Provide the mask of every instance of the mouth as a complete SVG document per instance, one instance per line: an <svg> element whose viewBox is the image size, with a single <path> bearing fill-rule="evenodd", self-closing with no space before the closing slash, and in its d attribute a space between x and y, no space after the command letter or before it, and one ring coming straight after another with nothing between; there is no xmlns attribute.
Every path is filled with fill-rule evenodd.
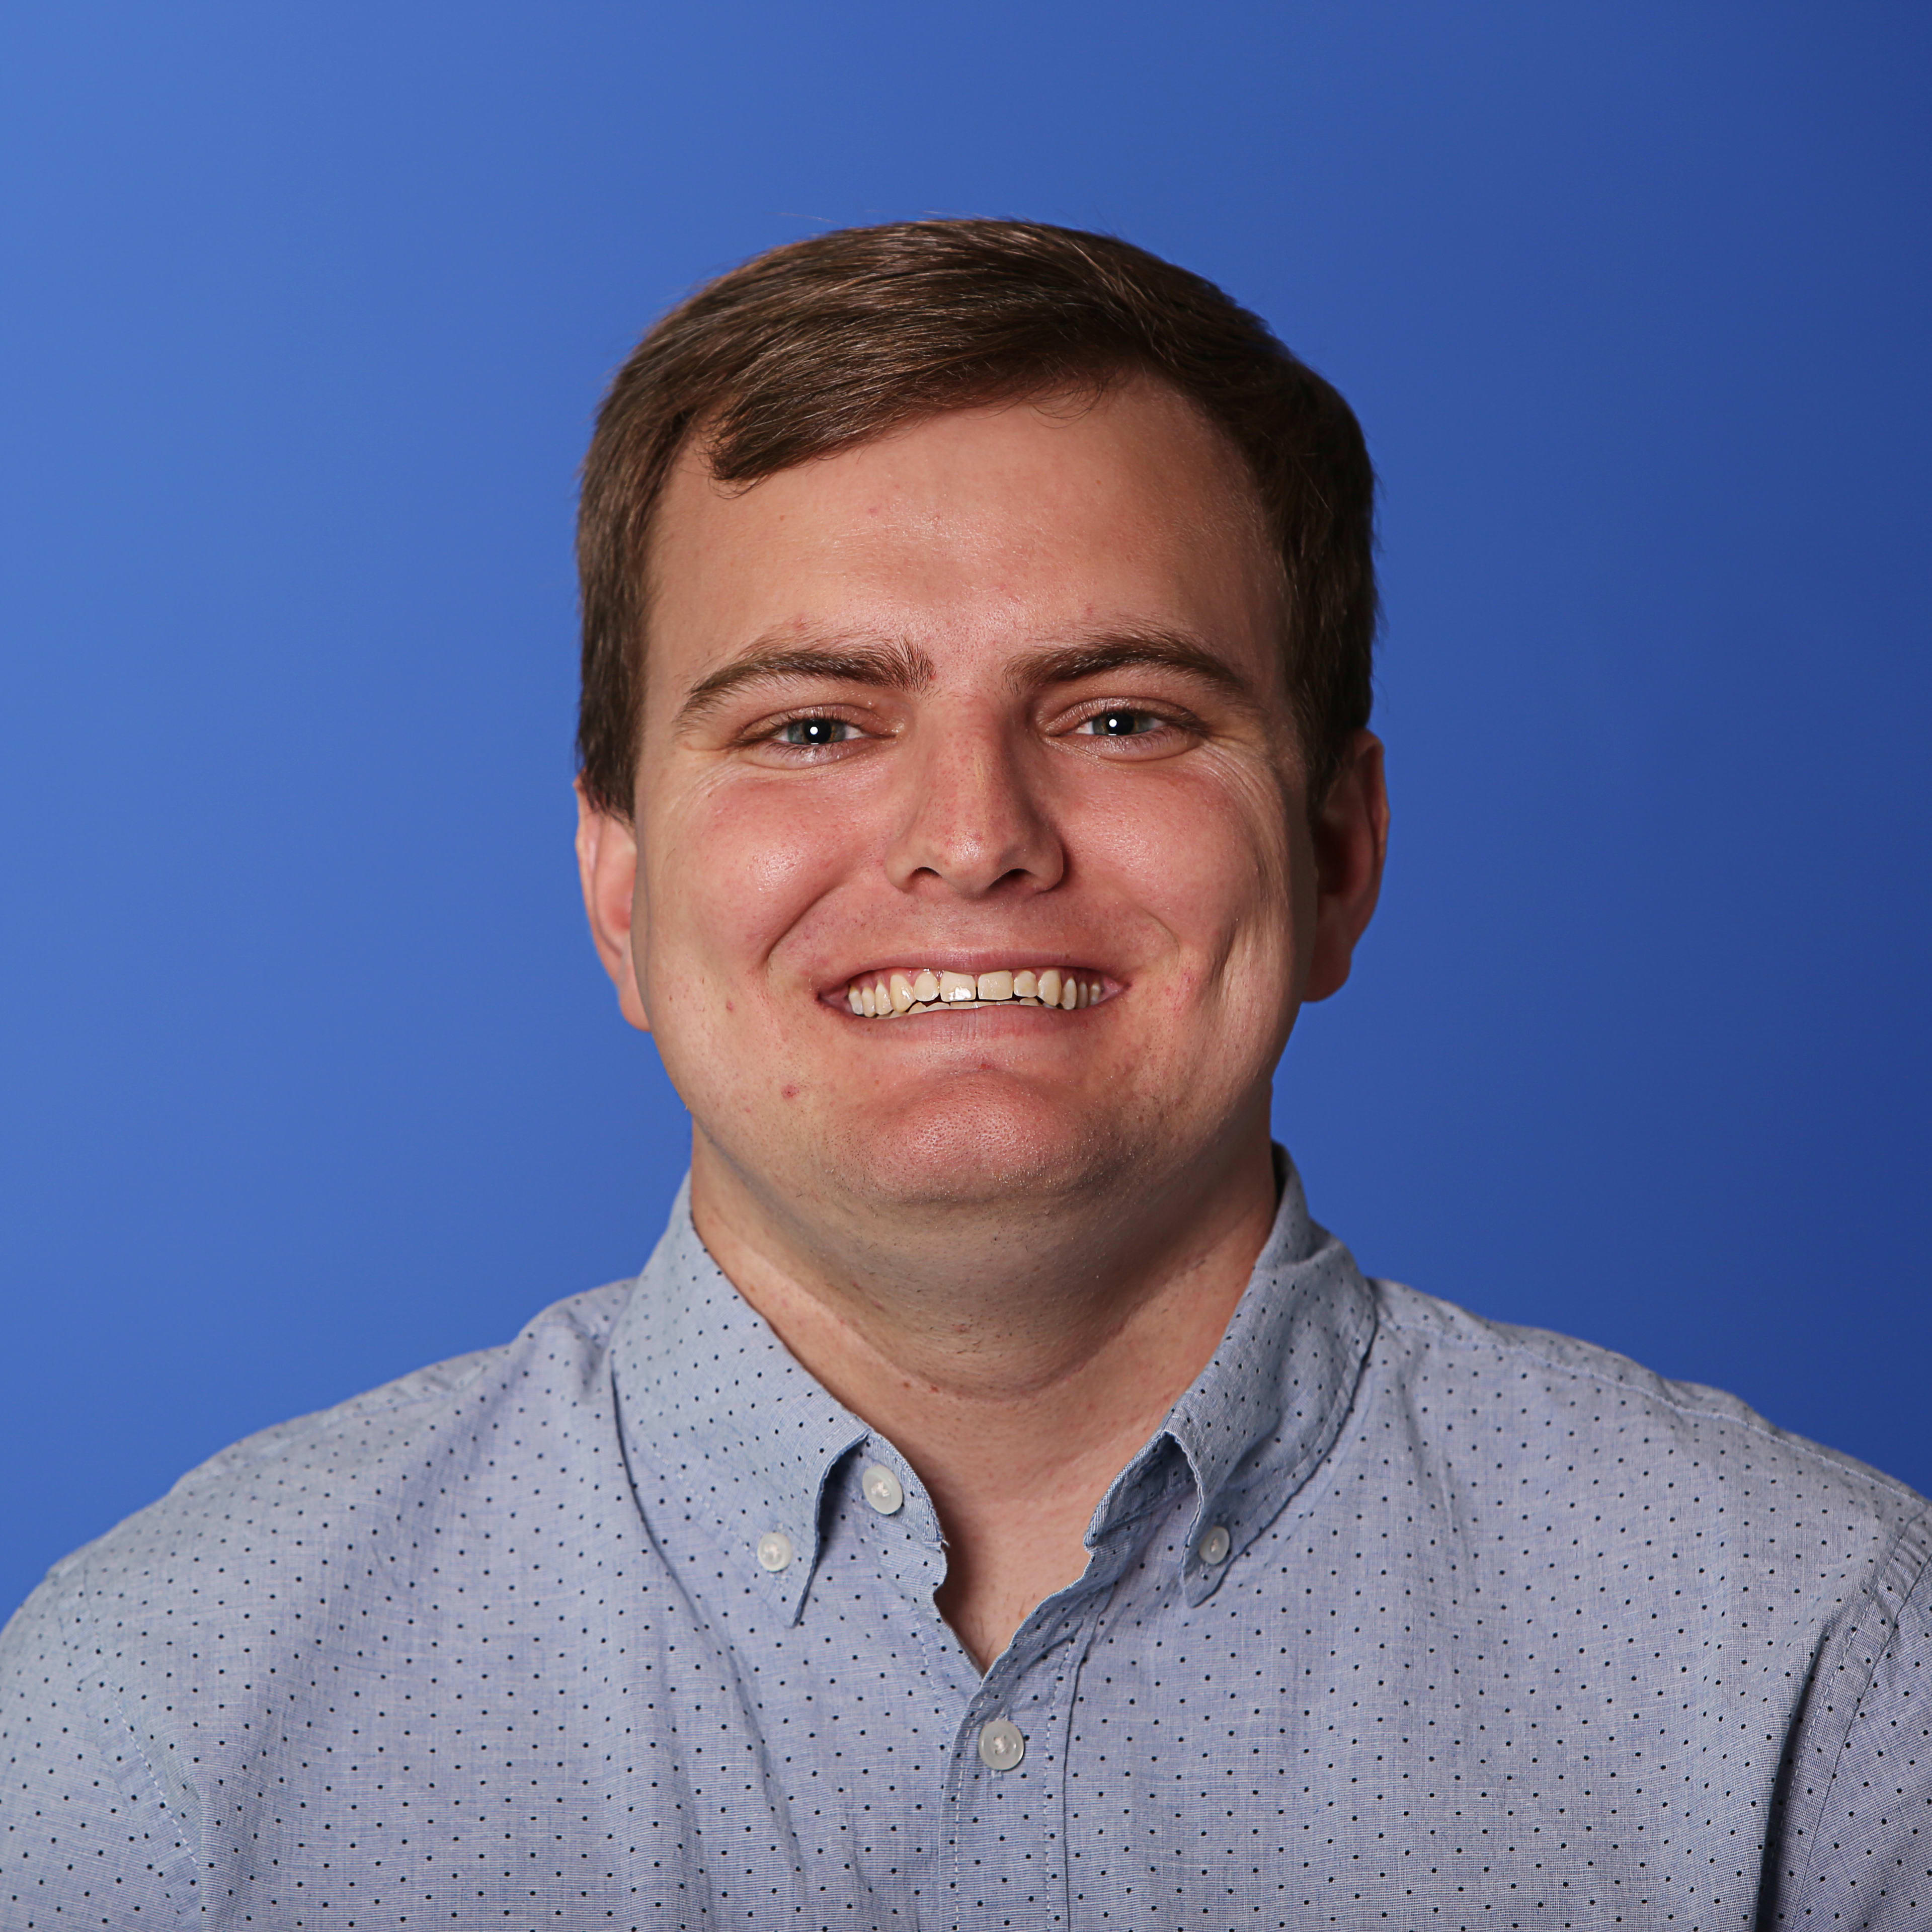
<svg viewBox="0 0 1932 1932"><path fill-rule="evenodd" d="M853 1016L866 1018L908 1018L935 1012L962 1012L992 1006L1029 1006L1070 1012L1084 1009L1108 998L1107 982L1098 972L1060 968L1002 969L973 974L922 967L868 971L850 981L844 990L844 1000Z"/></svg>

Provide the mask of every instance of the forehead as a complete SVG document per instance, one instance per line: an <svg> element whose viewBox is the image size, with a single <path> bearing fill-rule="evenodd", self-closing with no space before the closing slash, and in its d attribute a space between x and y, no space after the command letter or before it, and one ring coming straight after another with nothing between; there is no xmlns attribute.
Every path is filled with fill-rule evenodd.
<svg viewBox="0 0 1932 1932"><path fill-rule="evenodd" d="M1280 572L1248 471L1231 444L1190 402L1162 384L1134 379L1101 394L944 412L886 436L784 471L746 488L716 484L695 450L681 456L659 503L651 544L652 616L647 676L654 690L688 687L756 638L830 626L908 638L933 652L1016 646L1113 622L1183 628L1236 652L1272 649L1280 619Z"/></svg>

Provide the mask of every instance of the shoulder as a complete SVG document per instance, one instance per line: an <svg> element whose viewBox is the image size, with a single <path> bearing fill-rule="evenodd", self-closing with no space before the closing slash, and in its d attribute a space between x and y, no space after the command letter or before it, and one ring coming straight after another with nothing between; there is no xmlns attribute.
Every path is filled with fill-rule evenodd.
<svg viewBox="0 0 1932 1932"><path fill-rule="evenodd" d="M263 1789L275 1696L307 1686L326 1709L346 1684L357 1686L446 1583L456 1591L502 1546L492 1536L506 1517L567 1516L607 1476L612 1408L604 1377L608 1334L633 1286L622 1282L547 1309L508 1344L432 1366L333 1407L248 1437L188 1474L163 1498L56 1565L0 1634L0 1831L53 1871L122 1886L130 1909L194 1910L211 1791Z"/></svg>
<svg viewBox="0 0 1932 1932"><path fill-rule="evenodd" d="M544 1310L507 1344L437 1363L336 1405L245 1437L183 1476L164 1496L56 1564L8 1627L4 1646L16 1657L38 1629L70 1643L90 1630L95 1653L114 1648L113 1633L134 1624L152 1628L173 1614L247 1613L249 1598L275 1595L278 1581L326 1565L331 1546L382 1535L384 1524L400 1526L412 1492L449 1490L514 1459L516 1444L598 1428L610 1405L601 1393L609 1333L635 1285L628 1280L570 1298Z"/></svg>
<svg viewBox="0 0 1932 1932"><path fill-rule="evenodd" d="M1376 1281L1378 1328L1373 1347L1382 1398L1424 1418L1422 1432L1442 1458L1492 1472L1508 1469L1516 1488L1590 1496L1600 1509L1635 1517L1660 1511L1672 1523L1696 1521L1762 1550L1767 1560L1867 1570L1895 1559L1923 1537L1928 1503L1908 1486L1852 1457L1778 1427L1738 1398L1712 1387L1662 1377L1616 1352L1549 1331L1491 1322L1396 1283Z"/></svg>

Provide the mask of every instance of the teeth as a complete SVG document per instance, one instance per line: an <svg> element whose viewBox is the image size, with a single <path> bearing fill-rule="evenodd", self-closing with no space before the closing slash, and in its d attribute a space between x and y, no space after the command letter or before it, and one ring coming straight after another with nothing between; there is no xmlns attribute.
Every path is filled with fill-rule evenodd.
<svg viewBox="0 0 1932 1932"><path fill-rule="evenodd" d="M922 968L913 975L902 970L852 982L847 989L848 1006L856 1016L895 1018L943 1006L955 1010L1012 1004L1056 1008L1069 1012L1084 1009L1103 998L1103 982L1084 980L1051 968L1041 970L997 970L976 975Z"/></svg>

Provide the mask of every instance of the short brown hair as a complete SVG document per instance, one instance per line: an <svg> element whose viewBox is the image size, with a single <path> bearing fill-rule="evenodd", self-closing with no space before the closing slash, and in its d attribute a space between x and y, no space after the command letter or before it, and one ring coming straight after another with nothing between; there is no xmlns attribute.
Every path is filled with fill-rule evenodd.
<svg viewBox="0 0 1932 1932"><path fill-rule="evenodd" d="M1190 398L1230 439L1246 461L1284 566L1288 596L1288 680L1314 801L1324 791L1342 745L1369 720L1377 604L1373 567L1373 472L1358 420L1336 391L1289 352L1261 320L1205 280L1116 238L1036 224L970 218L901 223L832 232L770 250L710 283L659 320L621 368L602 406L584 467L578 540L584 632L578 754L584 792L598 808L628 815L633 808L648 598L644 574L651 517L674 460L688 437L700 434L714 477L743 485L941 410L1101 386L1126 371L1150 372Z"/></svg>

